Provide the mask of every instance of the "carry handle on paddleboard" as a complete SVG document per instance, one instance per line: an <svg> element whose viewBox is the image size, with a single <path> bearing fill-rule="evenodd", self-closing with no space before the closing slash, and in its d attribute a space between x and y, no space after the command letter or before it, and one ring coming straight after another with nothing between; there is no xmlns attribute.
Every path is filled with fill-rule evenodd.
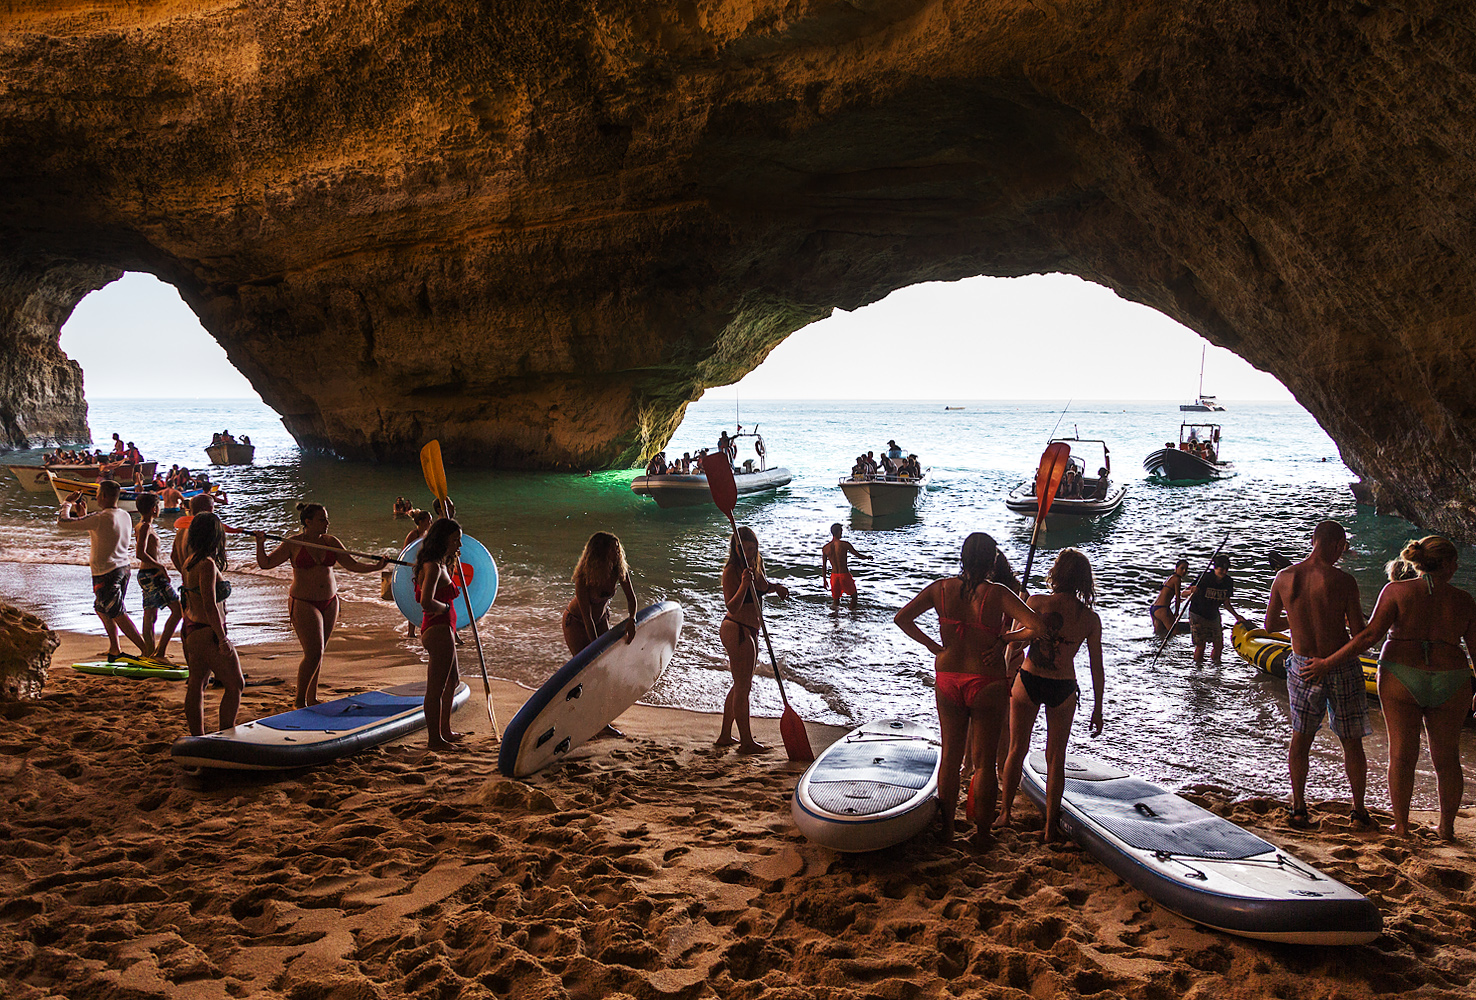
<svg viewBox="0 0 1476 1000"><path fill-rule="evenodd" d="M1178 624L1189 604L1187 600L1182 602L1173 624L1165 635L1151 661L1150 666L1155 666L1159 656L1173 635ZM1209 560L1206 572L1212 572L1215 559L1228 541L1230 532L1227 532L1224 538L1211 556Z"/></svg>

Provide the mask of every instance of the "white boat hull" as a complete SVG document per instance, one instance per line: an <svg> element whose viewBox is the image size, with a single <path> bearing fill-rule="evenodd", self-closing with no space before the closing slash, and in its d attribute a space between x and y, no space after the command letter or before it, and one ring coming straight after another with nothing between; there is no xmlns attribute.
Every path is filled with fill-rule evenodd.
<svg viewBox="0 0 1476 1000"><path fill-rule="evenodd" d="M640 476L632 481L631 489L635 494L651 498L662 508L699 505L711 503L711 495L706 476L699 474L669 474L654 476ZM740 496L779 488L790 483L793 477L787 468L778 467L752 473L736 473L733 478Z"/></svg>
<svg viewBox="0 0 1476 1000"><path fill-rule="evenodd" d="M847 478L839 481L840 489L853 507L865 514L872 516L885 516L899 514L913 509L921 492L927 481L926 473L921 479L872 479L868 480Z"/></svg>

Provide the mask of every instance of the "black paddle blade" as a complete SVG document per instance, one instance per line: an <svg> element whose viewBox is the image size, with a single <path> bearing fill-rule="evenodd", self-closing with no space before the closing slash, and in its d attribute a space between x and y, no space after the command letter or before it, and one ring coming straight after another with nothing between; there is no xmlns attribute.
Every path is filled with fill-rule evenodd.
<svg viewBox="0 0 1476 1000"><path fill-rule="evenodd" d="M1293 565L1293 561L1286 557L1275 550L1271 550L1267 556L1268 563L1273 572L1278 572Z"/></svg>

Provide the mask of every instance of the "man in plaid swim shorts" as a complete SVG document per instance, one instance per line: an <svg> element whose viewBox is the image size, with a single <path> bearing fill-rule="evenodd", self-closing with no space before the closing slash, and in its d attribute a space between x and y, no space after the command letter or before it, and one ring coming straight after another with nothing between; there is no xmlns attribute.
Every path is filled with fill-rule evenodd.
<svg viewBox="0 0 1476 1000"><path fill-rule="evenodd" d="M1373 825L1363 803L1368 767L1362 741L1371 731L1367 714L1367 700L1361 666L1356 660L1338 669L1316 673L1307 669L1311 659L1332 655L1366 625L1355 578L1334 566L1349 548L1343 527L1333 520L1320 522L1313 531L1311 555L1278 573L1271 590L1265 624L1272 632L1289 626L1293 647L1287 658L1287 686L1293 732L1288 757L1293 800L1288 810L1288 824L1301 830L1313 826L1305 800L1305 786L1310 764L1310 749L1324 718L1331 714L1330 727L1342 744L1353 805L1351 816L1359 825Z"/></svg>

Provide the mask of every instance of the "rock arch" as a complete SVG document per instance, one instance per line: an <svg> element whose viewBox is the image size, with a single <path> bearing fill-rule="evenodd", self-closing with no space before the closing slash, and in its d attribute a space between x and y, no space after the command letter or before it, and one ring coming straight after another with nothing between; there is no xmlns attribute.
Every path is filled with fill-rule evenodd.
<svg viewBox="0 0 1476 1000"><path fill-rule="evenodd" d="M499 7L467 0L336 0L107 6L76 0L0 15L0 389L7 391L0 429L12 441L84 405L51 336L77 299L122 267L170 280L300 442L356 457L403 458L434 434L453 457L509 467L627 464L659 446L703 387L740 377L794 328L918 281L1050 271L1075 273L1159 309L1281 378L1391 507L1429 526L1469 538L1476 343L1472 322L1473 50L1476 14L1461 7L1230 2L1168 3L691 0L660 6L628 0L573 8L543 0Z"/></svg>

